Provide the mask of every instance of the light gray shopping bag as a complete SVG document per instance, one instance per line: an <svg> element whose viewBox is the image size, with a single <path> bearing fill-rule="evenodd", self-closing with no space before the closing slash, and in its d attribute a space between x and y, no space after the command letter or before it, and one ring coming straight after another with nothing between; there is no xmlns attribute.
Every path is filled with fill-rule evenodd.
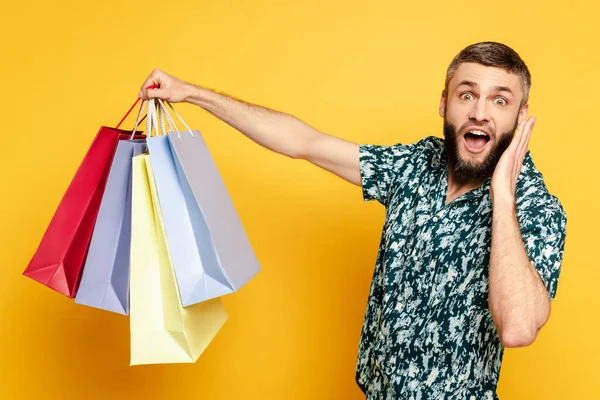
<svg viewBox="0 0 600 400"><path fill-rule="evenodd" d="M167 136L148 137L148 147L154 170L161 212L163 216L168 246L178 284L183 307L237 291L259 272L261 268L223 181L200 133L188 128L187 132L169 132ZM172 127L177 129L161 101L160 107Z"/></svg>
<svg viewBox="0 0 600 400"><path fill-rule="evenodd" d="M146 139L139 140L123 140L119 142L112 164L88 251L79 288L76 296L75 303L94 307L126 315L129 315L129 287L131 224L131 185L132 157L146 152Z"/></svg>

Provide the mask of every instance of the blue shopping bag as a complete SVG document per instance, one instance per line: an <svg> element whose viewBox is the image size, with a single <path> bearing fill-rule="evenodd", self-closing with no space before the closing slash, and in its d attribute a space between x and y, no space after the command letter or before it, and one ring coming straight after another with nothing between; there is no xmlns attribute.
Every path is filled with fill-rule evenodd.
<svg viewBox="0 0 600 400"><path fill-rule="evenodd" d="M146 139L139 140L124 140L119 142L111 167L106 187L100 207L83 270L80 286L76 296L75 303L94 307L126 315L129 315L129 281L130 263L132 158L146 152Z"/></svg>

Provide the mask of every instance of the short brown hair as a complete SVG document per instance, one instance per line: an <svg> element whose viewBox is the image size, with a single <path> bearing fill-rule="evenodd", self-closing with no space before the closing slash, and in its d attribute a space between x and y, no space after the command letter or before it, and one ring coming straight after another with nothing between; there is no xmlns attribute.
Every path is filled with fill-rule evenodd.
<svg viewBox="0 0 600 400"><path fill-rule="evenodd" d="M524 95L523 99L521 103L521 107L527 104L531 85L531 76L527 66L516 51L509 47L503 44L495 42L481 42L467 46L453 59L448 68L445 83L445 91L448 92L448 85L454 74L461 64L470 62L480 64L486 66L502 68L508 72L518 75L521 81Z"/></svg>

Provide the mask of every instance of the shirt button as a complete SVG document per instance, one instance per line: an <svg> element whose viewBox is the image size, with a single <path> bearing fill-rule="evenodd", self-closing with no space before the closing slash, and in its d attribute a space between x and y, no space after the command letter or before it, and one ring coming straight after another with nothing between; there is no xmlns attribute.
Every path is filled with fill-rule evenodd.
<svg viewBox="0 0 600 400"><path fill-rule="evenodd" d="M433 217L433 222L438 222L438 217L436 216Z"/></svg>
<svg viewBox="0 0 600 400"><path fill-rule="evenodd" d="M412 257L413 261L417 261L418 260L418 256L415 255Z"/></svg>

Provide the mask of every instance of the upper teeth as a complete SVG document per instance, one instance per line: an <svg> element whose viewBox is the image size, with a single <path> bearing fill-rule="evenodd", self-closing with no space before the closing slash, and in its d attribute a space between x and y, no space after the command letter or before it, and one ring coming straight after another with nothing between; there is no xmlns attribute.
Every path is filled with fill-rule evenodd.
<svg viewBox="0 0 600 400"><path fill-rule="evenodd" d="M487 134L485 132L477 130L473 130L469 131L470 133L481 136L487 136Z"/></svg>

